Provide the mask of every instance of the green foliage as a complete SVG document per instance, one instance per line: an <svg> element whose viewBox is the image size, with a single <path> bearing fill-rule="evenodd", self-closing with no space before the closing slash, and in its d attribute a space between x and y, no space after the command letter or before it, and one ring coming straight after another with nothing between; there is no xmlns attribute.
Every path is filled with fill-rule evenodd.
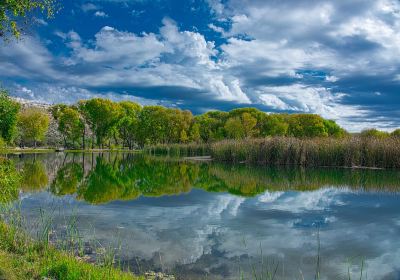
<svg viewBox="0 0 400 280"><path fill-rule="evenodd" d="M14 139L16 135L17 129L17 117L20 107L20 105L9 97L7 91L3 89L0 89L0 137L4 139L7 143L11 143Z"/></svg>
<svg viewBox="0 0 400 280"><path fill-rule="evenodd" d="M290 116L288 122L289 122L288 135L296 137L324 137L328 136L328 133L324 123L324 119L318 115L312 114L295 114Z"/></svg>
<svg viewBox="0 0 400 280"><path fill-rule="evenodd" d="M335 121L331 120L324 120L323 119L324 125L329 136L331 136L339 138L343 137L347 135L347 132L336 123Z"/></svg>
<svg viewBox="0 0 400 280"><path fill-rule="evenodd" d="M6 159L0 158L0 204L7 203L14 200L18 198L19 188L21 178L12 161Z"/></svg>
<svg viewBox="0 0 400 280"><path fill-rule="evenodd" d="M23 26L28 25L32 21L31 14L36 10L40 11L46 14L47 18L52 18L57 9L55 0L2 0L0 3L0 37L3 37L5 40L9 38L10 35L16 38L19 38L23 30Z"/></svg>
<svg viewBox="0 0 400 280"><path fill-rule="evenodd" d="M225 138L225 130L224 126L229 116L229 114L225 112L215 111L211 111L202 115L196 116L195 119L196 123L198 123L200 127L200 134L201 138L204 142L208 142L217 140L221 140Z"/></svg>
<svg viewBox="0 0 400 280"><path fill-rule="evenodd" d="M118 103L115 103L107 99L96 98L88 100L79 102L79 106L87 122L96 136L96 142L98 146L103 146L105 141L110 138L115 131L122 112L121 108Z"/></svg>
<svg viewBox="0 0 400 280"><path fill-rule="evenodd" d="M378 129L366 129L368 130L364 130L361 132L361 136L364 137L381 138L379 139L385 138L389 136L390 136L390 134L386 132L377 130Z"/></svg>
<svg viewBox="0 0 400 280"><path fill-rule="evenodd" d="M71 107L64 105L55 105L51 110L54 118L57 122L59 131L62 135L64 139L64 147L71 147L75 148L78 147L82 136L85 131L85 124L77 108L75 107Z"/></svg>
<svg viewBox="0 0 400 280"><path fill-rule="evenodd" d="M33 141L34 143L34 147L36 147L37 141L44 141L50 122L50 118L48 114L44 111L40 109L34 107L25 109L19 113L18 118L18 127L20 131L22 142Z"/></svg>
<svg viewBox="0 0 400 280"><path fill-rule="evenodd" d="M245 132L243 124L240 118L238 117L230 117L226 122L224 127L228 137L234 139L241 139L245 137Z"/></svg>
<svg viewBox="0 0 400 280"><path fill-rule="evenodd" d="M288 132L289 125L287 121L287 116L282 114L270 114L265 116L262 120L261 129L261 135L264 136L286 136Z"/></svg>
<svg viewBox="0 0 400 280"><path fill-rule="evenodd" d="M139 104L133 102L127 101L123 101L125 102L120 102L120 106L122 110L121 116L118 122L117 127L119 135L122 141L124 146L129 147L127 148L132 149L135 141L137 139L136 134L139 124L139 119L138 121L139 114L142 108Z"/></svg>
<svg viewBox="0 0 400 280"><path fill-rule="evenodd" d="M393 131L390 135L394 137L400 137L400 129L397 129Z"/></svg>

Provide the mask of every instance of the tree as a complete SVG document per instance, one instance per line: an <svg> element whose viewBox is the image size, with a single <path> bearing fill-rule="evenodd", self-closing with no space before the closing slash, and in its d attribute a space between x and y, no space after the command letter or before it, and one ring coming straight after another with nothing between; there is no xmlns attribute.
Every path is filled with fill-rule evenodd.
<svg viewBox="0 0 400 280"><path fill-rule="evenodd" d="M257 119L254 117L249 113L246 112L241 115L241 121L243 126L244 132L245 137L250 137L255 135L258 134L255 129L255 128L257 124Z"/></svg>
<svg viewBox="0 0 400 280"><path fill-rule="evenodd" d="M40 109L31 107L24 110L19 113L18 118L18 125L20 132L22 142L29 141L33 141L35 149L38 141L43 141L48 130L50 119L47 113Z"/></svg>
<svg viewBox="0 0 400 280"><path fill-rule="evenodd" d="M53 17L57 9L55 0L2 0L0 3L0 37L2 37L6 40L12 36L18 39L23 31L23 26L29 25L32 21L32 15L34 11L40 11L45 14L49 18Z"/></svg>
<svg viewBox="0 0 400 280"><path fill-rule="evenodd" d="M64 139L64 146L67 147L72 143L72 147L76 147L76 144L78 144L80 139L83 134L85 129L85 125L83 121L77 108L73 107L63 106L59 106L58 110L52 110L54 117L58 123L58 129L62 135ZM84 141L84 139L81 140Z"/></svg>
<svg viewBox="0 0 400 280"><path fill-rule="evenodd" d="M118 104L111 101L111 100L99 98L95 98L88 100L79 102L79 107L91 129L96 137L96 142L98 146L102 147L105 140L110 138L111 135L115 132L119 119L121 115L121 108Z"/></svg>
<svg viewBox="0 0 400 280"><path fill-rule="evenodd" d="M340 138L344 137L347 134L346 130L345 130L338 125L335 121L331 120L324 120L323 119L324 125L329 136Z"/></svg>
<svg viewBox="0 0 400 280"><path fill-rule="evenodd" d="M161 106L145 106L139 114L139 124L137 133L137 137L139 145L143 146L147 144L168 143L168 139L167 135L168 135L169 124L167 122L167 117L168 113L166 108Z"/></svg>
<svg viewBox="0 0 400 280"><path fill-rule="evenodd" d="M131 150L133 147L134 142L136 139L136 133L138 129L138 115L142 108L139 104L132 102L128 101L124 101L119 103L122 113L117 125L118 129L119 136L122 140L123 146L127 146Z"/></svg>
<svg viewBox="0 0 400 280"><path fill-rule="evenodd" d="M318 115L312 114L293 114L295 115L290 115L289 119L289 123L288 134L295 137L324 137L328 136L328 134L324 124L324 119Z"/></svg>
<svg viewBox="0 0 400 280"><path fill-rule="evenodd" d="M285 115L281 114L269 114L271 115L266 115L264 119L262 120L261 131L261 135L264 136L286 136L288 132L289 124L287 123Z"/></svg>
<svg viewBox="0 0 400 280"><path fill-rule="evenodd" d="M11 143L14 139L16 135L17 129L17 116L20 109L20 105L16 102L12 100L9 96L7 91L3 89L0 89L0 137L3 138L6 142Z"/></svg>
<svg viewBox="0 0 400 280"><path fill-rule="evenodd" d="M393 131L390 135L394 137L400 137L400 129L397 129Z"/></svg>
<svg viewBox="0 0 400 280"><path fill-rule="evenodd" d="M390 134L386 132L377 130L378 129L365 129L367 130L363 130L360 135L363 137L380 138L385 138L389 136Z"/></svg>
<svg viewBox="0 0 400 280"><path fill-rule="evenodd" d="M240 139L245 137L245 132L241 119L238 117L232 117L227 120L225 125L224 127L226 131L228 137L231 138L236 139Z"/></svg>
<svg viewBox="0 0 400 280"><path fill-rule="evenodd" d="M196 116L195 120L200 126L200 136L204 142L208 142L218 140L225 138L225 131L224 127L227 119L229 118L229 114L225 112L217 111L211 111L202 115Z"/></svg>
<svg viewBox="0 0 400 280"><path fill-rule="evenodd" d="M200 126L197 122L193 122L189 130L189 140L193 142L199 142L201 140L200 131Z"/></svg>

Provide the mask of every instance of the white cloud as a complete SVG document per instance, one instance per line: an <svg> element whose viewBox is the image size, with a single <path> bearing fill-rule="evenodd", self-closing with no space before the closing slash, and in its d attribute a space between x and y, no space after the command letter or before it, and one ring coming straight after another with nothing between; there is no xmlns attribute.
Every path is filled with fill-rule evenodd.
<svg viewBox="0 0 400 280"><path fill-rule="evenodd" d="M95 10L98 10L99 8L100 7L92 3L84 3L86 4L82 4L81 7L82 11L87 12Z"/></svg>
<svg viewBox="0 0 400 280"><path fill-rule="evenodd" d="M97 17L107 18L109 16L103 11L96 11L94 15Z"/></svg>

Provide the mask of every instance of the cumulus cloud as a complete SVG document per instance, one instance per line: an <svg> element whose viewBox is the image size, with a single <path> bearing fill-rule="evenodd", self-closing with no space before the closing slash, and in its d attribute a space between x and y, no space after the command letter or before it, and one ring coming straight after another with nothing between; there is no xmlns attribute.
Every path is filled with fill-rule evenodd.
<svg viewBox="0 0 400 280"><path fill-rule="evenodd" d="M127 93L149 99L169 100L173 104L200 111L210 108L224 109L239 106L255 106L264 110L317 113L336 120L354 132L372 124L381 128L390 129L400 124L400 113L396 109L400 104L399 90L400 52L400 3L394 0L340 1L324 0L314 4L309 1L272 1L206 0L215 20L205 23L205 28L221 38L215 42L194 28L192 32L170 18L163 18L159 28L149 32L133 32L126 28L111 26L103 26L91 37L77 29L55 31L55 35L64 42L66 49L55 56L40 39L29 37L9 51L1 46L0 53L3 62L0 66L1 76L10 79L27 78L36 83L51 80L63 87L83 88L91 92L106 92ZM88 2L80 6L83 12L103 17L108 16L99 5Z"/></svg>

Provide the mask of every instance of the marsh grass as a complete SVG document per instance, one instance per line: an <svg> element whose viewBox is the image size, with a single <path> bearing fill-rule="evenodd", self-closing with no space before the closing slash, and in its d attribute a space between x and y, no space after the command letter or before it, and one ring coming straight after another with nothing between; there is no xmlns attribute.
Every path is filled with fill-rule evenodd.
<svg viewBox="0 0 400 280"><path fill-rule="evenodd" d="M37 239L32 239L28 233L24 219L19 209L15 207L2 205L0 227L0 277L7 279L41 279L45 277L52 279L74 280L83 279L100 279L109 280L126 279L144 279L127 272L123 272L117 267L115 267L115 256L112 251L103 253L107 256L107 261L102 261L95 265L82 261L76 252L76 248L82 248L75 221L74 219L69 226L67 235L71 240L64 240L64 248L62 249L51 241L50 237L53 231L52 223L53 219L51 215L40 209L40 223L43 225L37 229Z"/></svg>
<svg viewBox="0 0 400 280"><path fill-rule="evenodd" d="M214 160L219 161L238 163L248 163L262 165L273 165L277 166L288 165L315 167L319 166L342 167L396 168L400 168L400 137L392 137L382 138L353 136L342 138L305 138L283 137L271 137L255 139L251 138L239 140L225 140L208 144L185 144L161 145L148 147L144 150L152 154L183 156L188 156L211 155Z"/></svg>

